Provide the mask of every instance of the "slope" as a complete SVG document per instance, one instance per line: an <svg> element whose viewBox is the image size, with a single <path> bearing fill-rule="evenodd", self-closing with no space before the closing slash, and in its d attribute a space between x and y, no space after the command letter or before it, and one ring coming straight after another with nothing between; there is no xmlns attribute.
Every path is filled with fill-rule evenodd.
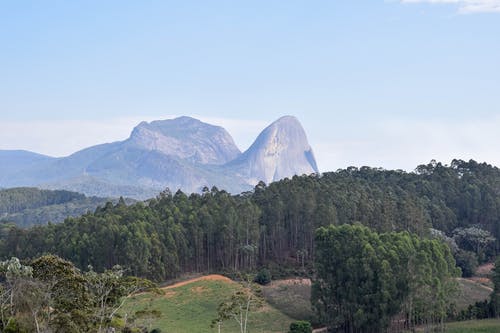
<svg viewBox="0 0 500 333"><path fill-rule="evenodd" d="M143 324L150 320L150 328L159 328L165 332L187 333L198 332L217 332L217 328L210 328L211 321L216 317L218 304L223 300L229 297L236 290L240 288L238 284L221 275L211 275L187 281L169 287L163 288L159 294L147 293L134 296L125 304L122 315L127 313L129 318L138 312L160 311L160 317L151 319L138 319L139 323ZM249 331L266 333L287 331L289 325L293 320L266 303L263 308L256 312L250 314ZM228 321L221 327L221 332L235 332L239 331L234 321Z"/></svg>

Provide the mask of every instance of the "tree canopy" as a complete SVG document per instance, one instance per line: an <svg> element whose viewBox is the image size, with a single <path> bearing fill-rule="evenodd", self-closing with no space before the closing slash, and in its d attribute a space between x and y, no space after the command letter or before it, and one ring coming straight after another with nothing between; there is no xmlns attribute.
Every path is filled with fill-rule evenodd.
<svg viewBox="0 0 500 333"><path fill-rule="evenodd" d="M360 332L385 332L394 318L403 322L406 328L412 328L417 324L442 324L457 284L453 278L459 274L448 246L437 240L422 239L406 232L378 234L365 227L357 225L327 226L319 229L316 235L316 252L315 256L316 274L313 283L312 302L321 321L337 331L353 333Z"/></svg>

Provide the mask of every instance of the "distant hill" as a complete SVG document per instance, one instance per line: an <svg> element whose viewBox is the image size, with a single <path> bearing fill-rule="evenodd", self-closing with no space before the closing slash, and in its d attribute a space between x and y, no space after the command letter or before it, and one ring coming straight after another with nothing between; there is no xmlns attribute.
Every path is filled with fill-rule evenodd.
<svg viewBox="0 0 500 333"><path fill-rule="evenodd" d="M216 186L235 193L249 190L260 181L270 182L296 175L309 174L318 172L313 152L307 141L305 133L297 118L286 116L273 123L261 133L254 144L244 153L240 152L229 133L222 127L210 125L189 117L141 123L134 128L129 138L123 141L103 144L87 148L63 158L54 158L23 151L0 151L0 187L33 186L50 189L61 189L80 192L93 196L125 196L143 199L151 197L168 187L173 191L181 189L185 192L200 192L202 188Z"/></svg>
<svg viewBox="0 0 500 333"><path fill-rule="evenodd" d="M108 202L118 203L118 199L103 198L97 197L86 197L84 194L62 190L50 191L52 190L42 190L35 188L12 188L0 190L0 223L13 223L22 227L28 227L34 225L42 225L51 222L56 223L61 222L69 216L74 217L79 216L89 211L93 212L98 206L103 206ZM128 204L134 201L127 199Z"/></svg>

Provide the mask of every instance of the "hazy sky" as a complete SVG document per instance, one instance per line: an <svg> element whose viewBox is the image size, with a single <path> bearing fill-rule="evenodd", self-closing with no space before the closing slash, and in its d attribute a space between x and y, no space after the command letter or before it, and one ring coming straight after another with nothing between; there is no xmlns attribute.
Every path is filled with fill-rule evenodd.
<svg viewBox="0 0 500 333"><path fill-rule="evenodd" d="M500 0L349 0L155 1L0 0L0 149L25 149L56 156L66 155L89 145L126 138L134 125L141 121L188 115L226 127L241 149L245 149L267 124L283 115L295 115L304 125L322 172L352 165L365 165L411 170L417 165L435 159L448 163L453 158L474 159L500 165Z"/></svg>

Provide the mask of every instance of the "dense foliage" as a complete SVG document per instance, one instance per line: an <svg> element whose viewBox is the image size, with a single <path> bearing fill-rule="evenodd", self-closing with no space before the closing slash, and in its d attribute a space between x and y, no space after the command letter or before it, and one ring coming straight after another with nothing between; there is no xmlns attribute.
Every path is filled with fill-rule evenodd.
<svg viewBox="0 0 500 333"><path fill-rule="evenodd" d="M316 240L316 275L313 281L312 301L321 321L337 332L385 332L395 317L404 323L405 328L412 328L417 324L443 324L450 306L452 296L457 289L456 282L453 278L459 274L449 247L437 240L421 239L406 232L378 234L365 227L357 225L344 225L318 229Z"/></svg>
<svg viewBox="0 0 500 333"><path fill-rule="evenodd" d="M360 223L380 232L406 231L419 235L428 235L431 227L437 229L453 242L458 242L482 261L495 255L500 233L500 170L489 165L455 160L449 167L434 162L418 167L415 173L367 168L350 168L320 175L296 177L267 185L259 183L252 192L235 195L216 189L206 189L200 194L187 195L179 191L174 194L167 191L146 202L128 206L122 201L115 205L110 203L78 218L69 218L61 224L36 227L26 230L12 227L1 232L0 257L34 258L45 253L53 253L71 261L81 268L92 265L97 272L118 264L129 268L129 274L162 280L174 277L185 272L217 272L268 267L274 275L278 268L287 267L306 274L312 266L314 251L314 231L320 226ZM474 259L463 257L467 265L474 265Z"/></svg>

